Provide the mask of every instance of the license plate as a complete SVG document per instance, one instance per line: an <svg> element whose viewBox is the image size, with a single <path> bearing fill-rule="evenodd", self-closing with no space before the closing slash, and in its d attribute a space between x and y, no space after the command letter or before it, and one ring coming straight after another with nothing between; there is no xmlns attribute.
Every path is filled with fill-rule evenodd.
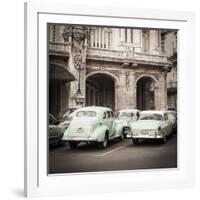
<svg viewBox="0 0 200 200"><path fill-rule="evenodd" d="M148 131L146 130L141 130L141 134L143 135L147 135L148 133Z"/></svg>
<svg viewBox="0 0 200 200"><path fill-rule="evenodd" d="M85 130L82 128L78 128L76 132L79 133L81 133Z"/></svg>

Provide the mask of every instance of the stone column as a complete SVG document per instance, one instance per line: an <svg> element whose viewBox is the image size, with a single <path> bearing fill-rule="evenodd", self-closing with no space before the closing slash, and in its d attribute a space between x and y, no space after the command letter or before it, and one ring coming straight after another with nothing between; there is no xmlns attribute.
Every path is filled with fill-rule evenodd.
<svg viewBox="0 0 200 200"><path fill-rule="evenodd" d="M159 110L160 108L160 91L158 86L155 86L154 89L154 100L155 110Z"/></svg>
<svg viewBox="0 0 200 200"><path fill-rule="evenodd" d="M105 30L104 32L104 28L102 28L102 39L101 37L102 44L102 48L104 48L104 40L105 42L104 37L105 37L104 34Z"/></svg>
<svg viewBox="0 0 200 200"><path fill-rule="evenodd" d="M130 43L131 43L131 29L127 29L127 42Z"/></svg>
<svg viewBox="0 0 200 200"><path fill-rule="evenodd" d="M108 42L109 38L109 34L108 29L106 29L105 34L105 40L107 50L108 48L109 40Z"/></svg>
<svg viewBox="0 0 200 200"><path fill-rule="evenodd" d="M159 46L158 41L158 30L150 30L149 33L149 43L150 47L149 45L149 50L151 54L159 55L159 51L158 46Z"/></svg>
<svg viewBox="0 0 200 200"><path fill-rule="evenodd" d="M120 40L121 42L125 42L125 29L123 28L124 29L120 29L120 36L121 34Z"/></svg>
<svg viewBox="0 0 200 200"><path fill-rule="evenodd" d="M138 29L133 29L133 41L135 52L142 52L142 30Z"/></svg>
<svg viewBox="0 0 200 200"><path fill-rule="evenodd" d="M133 103L133 109L136 109L137 107L137 91L136 78L135 73L132 73L132 77L133 89L133 101L132 99Z"/></svg>
<svg viewBox="0 0 200 200"><path fill-rule="evenodd" d="M91 33L90 31L91 36L90 34L90 39L91 47L95 47L93 46L94 44L94 31L91 27Z"/></svg>
<svg viewBox="0 0 200 200"><path fill-rule="evenodd" d="M73 81L70 83L69 98L69 107L75 107L83 105L85 105L85 73L86 59L87 43L88 31L85 27L81 26L66 26L63 33L64 41L70 40L68 41L70 42L69 55L68 66L71 73L75 76L76 80L77 81ZM81 101L84 104L80 104ZM79 76L80 78L80 83L79 80Z"/></svg>
<svg viewBox="0 0 200 200"><path fill-rule="evenodd" d="M119 82L116 82L115 80L115 110L119 110L127 108L126 107L126 90L125 92L126 86L125 73L120 73L119 76Z"/></svg>
<svg viewBox="0 0 200 200"><path fill-rule="evenodd" d="M159 109L167 109L167 86L166 82L167 72L165 71L163 72L161 72L159 80Z"/></svg>
<svg viewBox="0 0 200 200"><path fill-rule="evenodd" d="M98 48L101 48L101 28L98 28L98 44L99 44Z"/></svg>
<svg viewBox="0 0 200 200"><path fill-rule="evenodd" d="M127 96L126 94L127 98L126 100L127 102L127 108L131 109L135 109L136 107L136 93L135 78L135 72L130 71L129 74L128 80L129 78L129 84L127 88Z"/></svg>
<svg viewBox="0 0 200 200"><path fill-rule="evenodd" d="M93 47L97 47L98 40L97 35L98 35L97 32L97 30L98 32L97 27L94 32L95 32L95 46Z"/></svg>

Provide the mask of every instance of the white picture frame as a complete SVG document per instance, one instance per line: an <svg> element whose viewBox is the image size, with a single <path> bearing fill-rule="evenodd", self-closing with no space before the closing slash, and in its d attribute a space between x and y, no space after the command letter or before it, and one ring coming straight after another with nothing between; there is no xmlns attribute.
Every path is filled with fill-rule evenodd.
<svg viewBox="0 0 200 200"><path fill-rule="evenodd" d="M95 7L89 6L85 7L63 4L33 2L25 3L25 106L25 196L29 197L44 196L58 196L74 194L84 194L123 192L128 192L136 190L142 190L185 187L189 187L194 185L194 14L190 12L181 12L157 10L150 10L129 8L111 7ZM47 66L47 23L63 23L113 26L174 29L178 29L178 83L178 101L178 168L169 170L139 170L129 171L74 174L47 175L47 134L39 134L47 132Z"/></svg>

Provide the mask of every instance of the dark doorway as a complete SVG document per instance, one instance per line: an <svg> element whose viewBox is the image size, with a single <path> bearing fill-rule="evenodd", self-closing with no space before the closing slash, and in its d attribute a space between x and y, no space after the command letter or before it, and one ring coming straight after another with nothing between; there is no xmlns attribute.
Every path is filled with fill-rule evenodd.
<svg viewBox="0 0 200 200"><path fill-rule="evenodd" d="M98 106L104 106L112 108L114 111L115 105L115 95L114 82L112 78L108 75L104 74L96 74L87 78L86 83L86 106L93 106L91 105Z"/></svg>
<svg viewBox="0 0 200 200"><path fill-rule="evenodd" d="M154 100L154 81L149 77L142 77L142 78L138 80L137 85L137 108L140 110L150 110L155 109Z"/></svg>

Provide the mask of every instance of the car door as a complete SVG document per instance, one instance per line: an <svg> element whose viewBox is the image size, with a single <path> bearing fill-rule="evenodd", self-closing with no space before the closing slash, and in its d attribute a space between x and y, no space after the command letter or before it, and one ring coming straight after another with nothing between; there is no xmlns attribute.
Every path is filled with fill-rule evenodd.
<svg viewBox="0 0 200 200"><path fill-rule="evenodd" d="M164 135L168 135L168 124L166 120L165 115L163 115L162 122L161 126L162 132Z"/></svg>
<svg viewBox="0 0 200 200"><path fill-rule="evenodd" d="M115 128L114 119L114 115L113 111L109 111L110 118L111 132L110 130L111 135L110 133L111 137L114 137L116 133Z"/></svg>
<svg viewBox="0 0 200 200"><path fill-rule="evenodd" d="M172 124L170 120L169 121L168 117L166 113L164 113L164 117L166 126L166 135L170 135L172 130Z"/></svg>
<svg viewBox="0 0 200 200"><path fill-rule="evenodd" d="M105 111L107 112L104 112L103 118L104 126L105 124L108 128L109 132L109 139L112 135L112 122L109 111Z"/></svg>

